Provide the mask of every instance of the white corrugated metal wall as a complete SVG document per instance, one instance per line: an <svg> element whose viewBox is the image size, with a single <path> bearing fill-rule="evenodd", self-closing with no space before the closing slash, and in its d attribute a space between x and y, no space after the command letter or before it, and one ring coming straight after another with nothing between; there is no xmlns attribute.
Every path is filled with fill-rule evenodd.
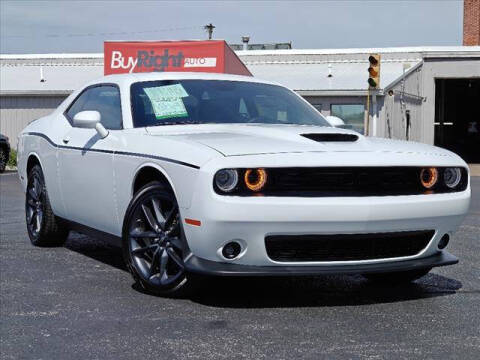
<svg viewBox="0 0 480 360"><path fill-rule="evenodd" d="M423 142L427 142L423 133L422 104L423 104L422 85L422 67L420 66L407 75L404 80L401 80L389 89L385 89L383 101L383 113L380 117L380 121L378 131L379 136L390 138L407 140L407 111L409 112L410 118L410 126L408 140ZM388 93L390 89L393 93Z"/></svg>
<svg viewBox="0 0 480 360"><path fill-rule="evenodd" d="M9 137L12 148L16 148L17 140L17 136L26 125L33 120L51 113L67 96L27 96L17 95L15 96L0 96L0 133L1 133Z"/></svg>

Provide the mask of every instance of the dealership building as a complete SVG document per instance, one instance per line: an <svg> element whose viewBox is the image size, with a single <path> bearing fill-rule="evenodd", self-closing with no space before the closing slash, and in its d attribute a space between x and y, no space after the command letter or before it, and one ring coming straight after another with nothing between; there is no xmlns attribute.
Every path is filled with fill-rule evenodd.
<svg viewBox="0 0 480 360"><path fill-rule="evenodd" d="M367 135L424 142L452 149L469 162L480 163L480 106L480 46L460 46L456 47L430 47L304 50L293 49L281 50L245 50L235 52L255 77L276 82L295 90L325 115L333 115L342 118L348 127ZM32 120L51 112L73 91L89 81L102 76L104 71L103 54L41 54L37 55L0 55L0 132L10 137L14 147L18 133ZM369 92L367 83L369 62L368 56L375 53L381 54L380 88Z"/></svg>

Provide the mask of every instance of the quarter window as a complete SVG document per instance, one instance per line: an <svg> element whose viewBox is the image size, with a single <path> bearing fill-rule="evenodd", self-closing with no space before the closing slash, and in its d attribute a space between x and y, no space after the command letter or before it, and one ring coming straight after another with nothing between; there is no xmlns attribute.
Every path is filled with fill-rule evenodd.
<svg viewBox="0 0 480 360"><path fill-rule="evenodd" d="M67 116L71 121L78 112L92 110L98 111L101 116L101 124L107 129L116 130L122 128L122 119L120 97L119 89L115 86L109 85L102 85L89 88L86 89L74 102L67 111Z"/></svg>

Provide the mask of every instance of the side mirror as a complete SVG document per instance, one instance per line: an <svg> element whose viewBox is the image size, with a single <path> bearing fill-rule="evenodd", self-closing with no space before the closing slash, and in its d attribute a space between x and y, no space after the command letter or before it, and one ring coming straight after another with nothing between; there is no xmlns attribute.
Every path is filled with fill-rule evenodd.
<svg viewBox="0 0 480 360"><path fill-rule="evenodd" d="M334 116L326 116L326 120L334 127L342 127L346 124L344 122L341 118Z"/></svg>
<svg viewBox="0 0 480 360"><path fill-rule="evenodd" d="M80 128L95 128L98 133L101 137L101 138L105 138L109 133L101 123L100 124L101 118L101 114L97 111L81 111L74 116L73 121L73 126Z"/></svg>

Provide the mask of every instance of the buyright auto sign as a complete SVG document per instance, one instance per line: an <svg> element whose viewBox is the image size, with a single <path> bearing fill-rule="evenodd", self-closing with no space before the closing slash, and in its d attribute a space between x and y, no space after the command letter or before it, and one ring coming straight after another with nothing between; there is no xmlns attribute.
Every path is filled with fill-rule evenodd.
<svg viewBox="0 0 480 360"><path fill-rule="evenodd" d="M224 41L211 40L207 41L178 41L156 42L104 42L104 75L112 74L142 72L187 71L226 73L245 75L251 75L248 69Z"/></svg>

